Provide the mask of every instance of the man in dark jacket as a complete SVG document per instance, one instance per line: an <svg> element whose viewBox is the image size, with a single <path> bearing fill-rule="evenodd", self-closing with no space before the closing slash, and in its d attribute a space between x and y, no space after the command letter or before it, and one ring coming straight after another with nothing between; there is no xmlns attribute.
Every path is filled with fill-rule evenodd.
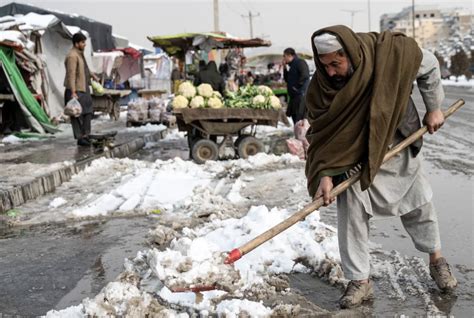
<svg viewBox="0 0 474 318"><path fill-rule="evenodd" d="M216 63L214 61L210 61L205 69L204 69L198 73L194 81L194 85L198 86L203 83L206 83L211 85L214 91L219 91L223 95L225 88L225 83L222 77L218 72Z"/></svg>
<svg viewBox="0 0 474 318"><path fill-rule="evenodd" d="M309 83L309 69L307 63L303 60L299 58L293 48L288 48L284 50L283 58L284 70L284 79L287 84L287 89L290 99L286 114L287 116L292 118L294 125L300 120L304 118L305 112L304 94Z"/></svg>

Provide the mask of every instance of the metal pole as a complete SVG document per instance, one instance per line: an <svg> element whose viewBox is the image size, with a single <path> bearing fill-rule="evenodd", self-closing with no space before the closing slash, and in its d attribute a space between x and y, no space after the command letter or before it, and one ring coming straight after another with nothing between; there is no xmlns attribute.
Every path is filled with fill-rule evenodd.
<svg viewBox="0 0 474 318"><path fill-rule="evenodd" d="M342 9L341 11L349 12L351 15L351 29L353 29L354 15L362 10L348 10Z"/></svg>
<svg viewBox="0 0 474 318"><path fill-rule="evenodd" d="M214 31L216 32L220 31L219 28L219 13L218 0L213 0L214 16Z"/></svg>
<svg viewBox="0 0 474 318"><path fill-rule="evenodd" d="M415 40L415 0L412 0L412 34L414 35L412 35Z"/></svg>
<svg viewBox="0 0 474 318"><path fill-rule="evenodd" d="M252 19L253 17L251 12L249 10L249 15L250 31L250 38L253 39L253 26Z"/></svg>
<svg viewBox="0 0 474 318"><path fill-rule="evenodd" d="M371 29L371 15L370 0L368 0L368 30L370 33Z"/></svg>

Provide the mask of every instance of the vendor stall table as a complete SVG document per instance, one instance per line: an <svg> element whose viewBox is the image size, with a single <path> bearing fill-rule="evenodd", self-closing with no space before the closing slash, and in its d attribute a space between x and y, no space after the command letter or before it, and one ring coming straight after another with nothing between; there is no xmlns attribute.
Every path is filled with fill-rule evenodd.
<svg viewBox="0 0 474 318"><path fill-rule="evenodd" d="M94 112L100 112L105 113L109 115L111 119L118 120L120 116L120 107L119 100L124 97L129 95L131 92L131 90L122 90L104 89L103 94L93 93L92 95Z"/></svg>

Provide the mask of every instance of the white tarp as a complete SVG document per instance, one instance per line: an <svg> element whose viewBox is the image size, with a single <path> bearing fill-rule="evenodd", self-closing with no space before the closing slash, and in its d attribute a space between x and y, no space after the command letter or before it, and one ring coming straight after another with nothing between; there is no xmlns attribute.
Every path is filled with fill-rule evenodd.
<svg viewBox="0 0 474 318"><path fill-rule="evenodd" d="M119 68L122 64L124 53L120 51L113 51L111 52L94 52L92 58L92 65L96 72L98 73L107 75L109 78L112 74L112 70Z"/></svg>
<svg viewBox="0 0 474 318"><path fill-rule="evenodd" d="M83 31L76 27L64 25L60 20L53 15L42 15L34 13L29 13L26 15L19 15L2 17L0 21L0 25L13 22L17 23L22 23L21 27L22 33L18 31L0 31L0 40L7 40L21 44L28 50L32 52L37 52L45 65L45 71L46 75L43 79L45 88L44 95L49 112L50 117L57 117L63 112L64 104L64 85L65 71L64 60L67 54L72 47L72 35L80 31L88 37L86 48L84 53L87 63L93 73L92 59L91 42L87 32ZM26 38L31 31L36 31L41 34L40 47L34 48L34 43Z"/></svg>

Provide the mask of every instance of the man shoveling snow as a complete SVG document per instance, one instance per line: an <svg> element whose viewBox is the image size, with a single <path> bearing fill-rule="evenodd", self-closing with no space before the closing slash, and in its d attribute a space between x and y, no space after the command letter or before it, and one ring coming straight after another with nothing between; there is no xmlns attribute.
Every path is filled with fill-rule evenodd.
<svg viewBox="0 0 474 318"><path fill-rule="evenodd" d="M410 97L413 81L417 80L427 111L424 120L431 134L442 126L444 118L440 108L444 95L441 84L439 65L433 54L419 48L415 41L400 34L387 32L379 33L355 33L345 26L333 26L316 31L311 38L317 71L309 86L306 99L311 126L307 135L310 144L306 168L309 194L316 199L323 198L326 206L335 200L329 193L334 187L356 171L361 171L361 180L337 197L339 250L345 277L350 281L340 302L342 308L355 307L373 296L373 286L370 280L369 247L369 218L399 216L418 250L430 254L430 273L440 289L445 291L453 289L457 283L446 260L442 257L437 218L432 201L431 187L422 172L420 155L421 140L404 150L387 163L381 164L386 151L420 128L419 116Z"/></svg>

